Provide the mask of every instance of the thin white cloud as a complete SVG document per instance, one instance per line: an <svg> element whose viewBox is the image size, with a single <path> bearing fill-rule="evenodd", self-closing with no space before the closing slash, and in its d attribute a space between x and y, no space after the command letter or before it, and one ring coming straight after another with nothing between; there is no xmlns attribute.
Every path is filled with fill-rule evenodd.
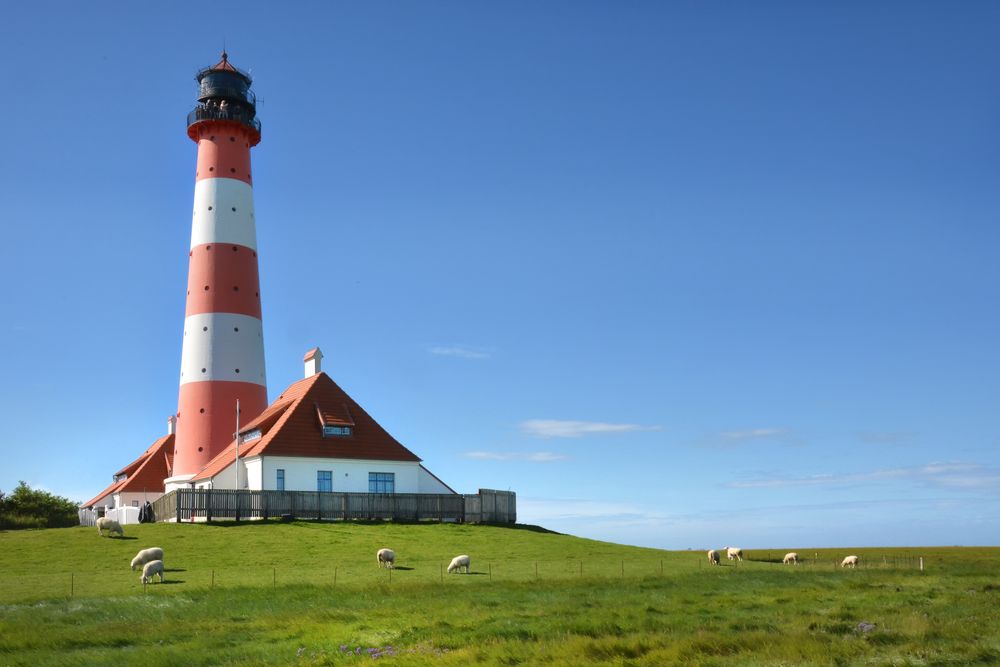
<svg viewBox="0 0 1000 667"><path fill-rule="evenodd" d="M463 345L450 345L446 346L432 346L426 350L431 354L441 356L447 356L477 360L488 359L493 356L493 351L485 348Z"/></svg>
<svg viewBox="0 0 1000 667"><path fill-rule="evenodd" d="M940 463L936 462L924 465L881 469L866 472L833 474L833 473L794 477L783 477L777 476L744 481L731 482L725 485L730 488L769 488L848 485L865 484L889 481L910 481L930 486L943 487L955 489L1000 489L1000 471L975 463L952 462Z"/></svg>
<svg viewBox="0 0 1000 667"><path fill-rule="evenodd" d="M768 427L770 428L756 428L743 430L729 431L721 433L722 437L728 440L742 441L749 440L774 438L787 435L790 431L785 428Z"/></svg>
<svg viewBox="0 0 1000 667"><path fill-rule="evenodd" d="M659 430L661 426L647 426L625 423L614 423L537 419L520 422L519 426L522 431L531 436L543 438L575 438L587 435Z"/></svg>
<svg viewBox="0 0 1000 667"><path fill-rule="evenodd" d="M465 458L477 460L502 461L520 461L539 462L544 463L565 460L569 460L568 456L552 452L543 451L537 452L502 452L473 451L462 453Z"/></svg>

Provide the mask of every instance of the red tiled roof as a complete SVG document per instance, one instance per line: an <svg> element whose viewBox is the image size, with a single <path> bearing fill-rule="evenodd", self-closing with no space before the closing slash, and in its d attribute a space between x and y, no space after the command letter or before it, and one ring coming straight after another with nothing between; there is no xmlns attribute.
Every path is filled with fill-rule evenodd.
<svg viewBox="0 0 1000 667"><path fill-rule="evenodd" d="M318 373L290 385L266 411L240 431L244 434L259 427L264 432L261 438L241 446L240 457L265 456L276 456L382 460L420 462L420 458L397 441L386 431L325 373ZM210 462L190 481L199 481L212 478L235 461L235 440ZM341 419L346 416L351 422L329 420L331 424L345 423L352 426L352 435L323 437L322 420L327 415ZM267 429L265 424L277 415L281 415Z"/></svg>
<svg viewBox="0 0 1000 667"><path fill-rule="evenodd" d="M237 72L239 71L236 68L230 64L228 60L228 56L227 52L223 51L221 55L221 60L216 64L209 69L214 70L219 70Z"/></svg>
<svg viewBox="0 0 1000 667"><path fill-rule="evenodd" d="M172 456L174 440L174 434L169 434L158 439L138 458L117 472L114 476L126 475L125 479L114 482L92 499L81 506L86 507L91 507L109 494L128 491L137 492L141 491L160 492L164 490L163 480L170 476L170 460Z"/></svg>
<svg viewBox="0 0 1000 667"><path fill-rule="evenodd" d="M308 361L316 357L318 353L322 359L322 354L317 346L308 351L304 356L303 361Z"/></svg>

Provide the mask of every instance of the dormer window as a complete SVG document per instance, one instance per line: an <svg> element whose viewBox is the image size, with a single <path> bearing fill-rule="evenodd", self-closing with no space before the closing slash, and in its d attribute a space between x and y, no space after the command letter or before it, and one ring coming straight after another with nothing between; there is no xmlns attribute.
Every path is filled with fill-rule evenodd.
<svg viewBox="0 0 1000 667"><path fill-rule="evenodd" d="M123 474L117 474L113 476L113 482L117 483L125 479L127 479L127 474L121 473Z"/></svg>
<svg viewBox="0 0 1000 667"><path fill-rule="evenodd" d="M342 404L338 406L330 406L322 409L318 403L315 405L317 414L323 437L350 437L353 433L354 421L346 404Z"/></svg>
<svg viewBox="0 0 1000 667"><path fill-rule="evenodd" d="M262 438L262 431L259 429L254 429L243 434L242 438L242 442L245 443L253 441Z"/></svg>

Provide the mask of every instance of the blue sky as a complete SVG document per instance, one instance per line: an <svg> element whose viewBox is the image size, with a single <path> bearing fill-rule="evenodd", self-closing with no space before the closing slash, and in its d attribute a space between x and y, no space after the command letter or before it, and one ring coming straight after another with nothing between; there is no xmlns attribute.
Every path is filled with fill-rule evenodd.
<svg viewBox="0 0 1000 667"><path fill-rule="evenodd" d="M195 71L216 61L222 46L255 78L264 140L253 152L269 396L301 377L303 352L319 344L327 372L434 472L462 492L482 487L517 490L521 521L604 540L671 548L1000 543L1000 199L1000 98L996 3L676 3L510 2L214 4L192 7L38 2L10 6L0 27L0 76L8 95L0 114L6 134L0 157L2 351L0 489L9 490L21 479L77 500L87 500L161 433L176 406L196 152L183 127L195 99Z"/></svg>

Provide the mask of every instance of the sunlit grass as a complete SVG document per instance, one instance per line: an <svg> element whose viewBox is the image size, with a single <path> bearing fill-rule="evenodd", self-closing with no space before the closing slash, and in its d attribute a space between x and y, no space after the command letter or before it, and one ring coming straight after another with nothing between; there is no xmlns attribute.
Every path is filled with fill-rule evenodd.
<svg viewBox="0 0 1000 667"><path fill-rule="evenodd" d="M362 664L376 658L406 665L545 664L950 665L989 664L1000 660L1000 581L996 575L1000 549L860 549L864 566L853 572L835 566L848 550L811 551L809 561L797 567L770 562L776 552L748 552L744 564L709 567L701 553L638 549L531 530L483 526L441 525L276 523L268 525L192 526L160 525L129 527L126 540L98 538L93 528L0 533L0 664L46 665ZM127 564L139 547L161 546L166 550L167 584L143 588ZM473 556L473 576L441 574L442 566L459 552ZM376 568L374 553L382 545L397 550L399 568L392 573ZM923 574L912 564L924 556Z"/></svg>

